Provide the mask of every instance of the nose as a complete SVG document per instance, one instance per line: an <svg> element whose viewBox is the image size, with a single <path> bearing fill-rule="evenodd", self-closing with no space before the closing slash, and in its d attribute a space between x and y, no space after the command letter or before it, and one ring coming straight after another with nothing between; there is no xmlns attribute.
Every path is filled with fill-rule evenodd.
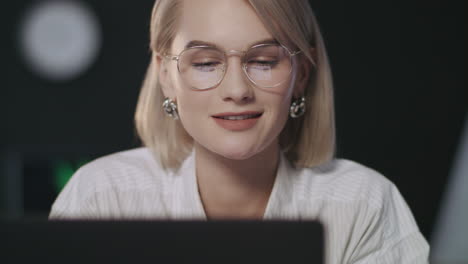
<svg viewBox="0 0 468 264"><path fill-rule="evenodd" d="M237 56L232 56L227 59L229 62L224 77L217 90L219 91L220 95L224 101L232 101L236 103L243 103L251 101L253 98L254 93L253 88L248 81L243 71L242 67L241 58Z"/></svg>

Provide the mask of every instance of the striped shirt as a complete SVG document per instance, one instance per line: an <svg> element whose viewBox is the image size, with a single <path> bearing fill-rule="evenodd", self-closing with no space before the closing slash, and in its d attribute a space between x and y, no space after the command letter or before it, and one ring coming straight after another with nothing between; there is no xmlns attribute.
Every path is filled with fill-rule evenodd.
<svg viewBox="0 0 468 264"><path fill-rule="evenodd" d="M265 220L320 220L325 227L326 263L428 263L429 245L420 232L408 206L394 184L377 172L353 161L338 159L314 168L294 168L282 153L278 170L263 218ZM184 162L177 172L164 171L147 148L138 148L105 156L87 164L79 169L72 177L53 204L49 219L130 219L207 220L198 190L195 168L195 150Z"/></svg>

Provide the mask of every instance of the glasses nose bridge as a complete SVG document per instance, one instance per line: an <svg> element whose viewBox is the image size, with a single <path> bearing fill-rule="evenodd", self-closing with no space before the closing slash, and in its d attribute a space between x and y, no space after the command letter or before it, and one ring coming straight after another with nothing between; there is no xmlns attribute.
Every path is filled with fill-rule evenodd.
<svg viewBox="0 0 468 264"><path fill-rule="evenodd" d="M247 75L247 71L246 73L245 68L244 58L247 51L237 50L232 49L224 52L225 54L225 60L226 68L224 68L223 74L225 75L229 67L229 57L234 56L239 57L240 61L240 65L244 74ZM224 80L224 75L223 78Z"/></svg>
<svg viewBox="0 0 468 264"><path fill-rule="evenodd" d="M247 52L246 51L238 50L230 49L232 50L225 51L226 61L227 64L228 62L228 58L232 56L235 56L240 58L241 62L242 65L244 61L244 57Z"/></svg>
<svg viewBox="0 0 468 264"><path fill-rule="evenodd" d="M223 71L223 76L219 83L226 82L229 69L231 64L232 66L233 61L229 62L229 57L239 57L240 61L240 68L241 75L246 75L242 77L238 76L239 72L235 73L237 81L242 80L246 81L251 78L249 78L245 68L244 58L247 51L237 50L232 49L224 51L225 59L225 67ZM240 85L237 83L230 89L226 89L226 87L220 89L224 96L232 98L236 100L244 99L251 96L251 89L249 84L244 83L244 85ZM233 78L232 72L229 78ZM237 62L233 64L238 65ZM246 88L240 88L244 86ZM238 71L237 69L233 71Z"/></svg>
<svg viewBox="0 0 468 264"><path fill-rule="evenodd" d="M231 49L233 50L229 50L224 53L226 53L226 57L235 56L237 56L241 58L246 54L246 51L236 50L235 50Z"/></svg>

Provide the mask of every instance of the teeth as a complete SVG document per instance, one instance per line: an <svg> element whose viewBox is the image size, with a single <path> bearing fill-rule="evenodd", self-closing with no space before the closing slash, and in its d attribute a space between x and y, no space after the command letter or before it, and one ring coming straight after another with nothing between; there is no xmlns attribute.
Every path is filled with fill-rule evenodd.
<svg viewBox="0 0 468 264"><path fill-rule="evenodd" d="M258 114L253 114L251 115L232 116L226 116L220 117L221 119L232 120L242 120L250 118L258 117L260 115Z"/></svg>

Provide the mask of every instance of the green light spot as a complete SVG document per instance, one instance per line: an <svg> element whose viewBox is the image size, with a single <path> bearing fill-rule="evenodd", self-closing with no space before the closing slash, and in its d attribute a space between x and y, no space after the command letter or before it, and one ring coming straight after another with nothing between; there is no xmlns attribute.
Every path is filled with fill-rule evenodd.
<svg viewBox="0 0 468 264"><path fill-rule="evenodd" d="M58 192L60 192L72 176L80 167L89 162L89 160L87 159L82 159L76 162L73 162L65 160L58 160L54 162L53 166L53 170L54 186L58 194Z"/></svg>

